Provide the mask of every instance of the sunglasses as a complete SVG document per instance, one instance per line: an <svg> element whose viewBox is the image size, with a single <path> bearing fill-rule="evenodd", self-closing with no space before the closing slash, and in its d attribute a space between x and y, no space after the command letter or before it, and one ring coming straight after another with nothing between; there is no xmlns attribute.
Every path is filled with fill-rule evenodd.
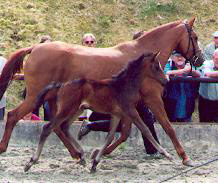
<svg viewBox="0 0 218 183"><path fill-rule="evenodd" d="M95 42L93 41L85 41L85 44L93 44Z"/></svg>

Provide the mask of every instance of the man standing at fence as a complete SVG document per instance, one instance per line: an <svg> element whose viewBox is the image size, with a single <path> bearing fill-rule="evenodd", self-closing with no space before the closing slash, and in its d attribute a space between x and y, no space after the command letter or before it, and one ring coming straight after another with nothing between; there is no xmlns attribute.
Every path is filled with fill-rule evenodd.
<svg viewBox="0 0 218 183"><path fill-rule="evenodd" d="M200 84L199 93L199 107L198 105L199 112L199 116L200 122L218 122L218 83L202 83ZM212 60L206 60L202 66L201 68L202 74L203 76L208 77L214 78L218 78L218 50L217 48L213 54Z"/></svg>
<svg viewBox="0 0 218 183"><path fill-rule="evenodd" d="M196 83L180 82L175 82L169 81L165 89L165 97L163 98L164 102L165 109L167 113L168 117L171 122L191 122L192 120L192 113L194 112L195 106L195 98L198 92L198 84ZM191 68L191 66L181 54L175 51L174 50L171 57L165 67L164 71L166 75L171 76L182 76L186 77L189 76L200 77L200 72Z"/></svg>

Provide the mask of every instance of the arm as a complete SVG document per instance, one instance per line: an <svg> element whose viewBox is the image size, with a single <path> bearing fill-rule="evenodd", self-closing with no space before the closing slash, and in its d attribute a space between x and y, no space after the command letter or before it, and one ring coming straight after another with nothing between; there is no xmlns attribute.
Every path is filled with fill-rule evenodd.
<svg viewBox="0 0 218 183"><path fill-rule="evenodd" d="M20 73L22 74L15 74L13 78L13 80L24 80L24 74Z"/></svg>
<svg viewBox="0 0 218 183"><path fill-rule="evenodd" d="M174 70L170 70L166 71L166 75L175 75L182 76L183 74L187 74L191 71L191 67L189 63L187 63L183 69Z"/></svg>
<svg viewBox="0 0 218 183"><path fill-rule="evenodd" d="M217 78L218 76L218 71L207 71L206 73L205 71L205 76L213 78Z"/></svg>

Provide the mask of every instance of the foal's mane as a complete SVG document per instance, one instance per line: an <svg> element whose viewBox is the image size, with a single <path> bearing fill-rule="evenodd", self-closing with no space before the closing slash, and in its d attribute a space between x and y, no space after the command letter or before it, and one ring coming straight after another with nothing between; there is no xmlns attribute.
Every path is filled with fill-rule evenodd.
<svg viewBox="0 0 218 183"><path fill-rule="evenodd" d="M142 69L143 62L151 61L149 60L143 60L147 57L150 57L154 54L150 53L146 53L146 54L141 55L138 59L128 62L128 64L119 72L115 75L112 76L112 79L110 85L116 88L116 90L122 90L125 88L138 88L138 87L141 83L140 84L142 78L140 78L141 74L141 71L145 69L144 66Z"/></svg>

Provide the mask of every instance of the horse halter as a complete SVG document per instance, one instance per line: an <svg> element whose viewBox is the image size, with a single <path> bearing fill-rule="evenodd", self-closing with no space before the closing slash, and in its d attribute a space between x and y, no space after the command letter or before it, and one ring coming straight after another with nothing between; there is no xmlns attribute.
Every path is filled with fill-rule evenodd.
<svg viewBox="0 0 218 183"><path fill-rule="evenodd" d="M192 63L194 66L195 64L199 58L196 54L198 51L197 52L194 44L194 41L191 34L192 32L192 27L190 27L188 23L184 22L184 24L188 33L189 39L187 51L186 51L185 55L186 57L188 53L190 48L191 43L192 43L193 49L194 54L193 55L192 57L188 59L187 57L187 59L190 63L192 67Z"/></svg>

